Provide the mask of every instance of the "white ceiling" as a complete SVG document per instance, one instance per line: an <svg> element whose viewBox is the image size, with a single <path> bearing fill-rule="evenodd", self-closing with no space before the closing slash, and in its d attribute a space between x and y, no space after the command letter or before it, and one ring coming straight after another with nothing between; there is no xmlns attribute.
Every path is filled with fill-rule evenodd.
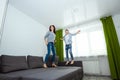
<svg viewBox="0 0 120 80"><path fill-rule="evenodd" d="M40 23L46 26L50 26L48 25L53 24L58 28L60 28L69 27L75 25L80 24L91 21L97 19L101 17L112 15L120 13L120 0L9 0L9 2L10 4L24 13L28 15Z"/></svg>

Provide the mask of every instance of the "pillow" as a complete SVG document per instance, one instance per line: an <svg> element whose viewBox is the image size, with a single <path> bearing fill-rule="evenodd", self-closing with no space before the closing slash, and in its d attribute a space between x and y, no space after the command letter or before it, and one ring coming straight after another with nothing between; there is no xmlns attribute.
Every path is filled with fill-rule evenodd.
<svg viewBox="0 0 120 80"><path fill-rule="evenodd" d="M47 65L48 67L52 67L52 55L50 55L48 59ZM58 63L59 57L57 56L55 56L55 64L58 65Z"/></svg>
<svg viewBox="0 0 120 80"><path fill-rule="evenodd" d="M1 56L2 70L0 71L4 72L8 72L20 70L24 69L28 69L27 61L26 60L26 56L13 56L7 55L3 55Z"/></svg>
<svg viewBox="0 0 120 80"><path fill-rule="evenodd" d="M33 56L29 56L31 55L27 56L27 60L29 68L39 68L43 67L43 57Z"/></svg>

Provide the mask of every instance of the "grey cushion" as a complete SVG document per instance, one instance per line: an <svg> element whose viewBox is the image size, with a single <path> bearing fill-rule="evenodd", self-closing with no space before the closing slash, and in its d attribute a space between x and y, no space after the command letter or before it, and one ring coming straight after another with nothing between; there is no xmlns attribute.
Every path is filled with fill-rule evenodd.
<svg viewBox="0 0 120 80"><path fill-rule="evenodd" d="M0 58L0 74L1 72L1 65L2 67L1 62L1 55Z"/></svg>
<svg viewBox="0 0 120 80"><path fill-rule="evenodd" d="M0 74L0 80L21 80L21 78L20 77L16 77L6 76L1 76Z"/></svg>
<svg viewBox="0 0 120 80"><path fill-rule="evenodd" d="M55 68L42 68L30 69L13 72L7 73L2 73L0 74L1 76L0 77L4 76L12 78L15 77L13 78L17 77L21 77L21 79L19 80L82 80L79 78L80 79L76 79L74 78L78 75L80 78L83 73L80 72L82 72L82 68L80 67L67 67L69 66L63 67L61 66L60 68L59 66Z"/></svg>
<svg viewBox="0 0 120 80"><path fill-rule="evenodd" d="M2 72L9 72L18 70L27 69L28 69L27 61L26 60L26 56L13 56L7 55L3 55L1 56L2 68Z"/></svg>
<svg viewBox="0 0 120 80"><path fill-rule="evenodd" d="M48 59L47 66L50 67L52 66L52 55L50 55ZM55 64L58 65L58 63L59 57L57 56L55 56Z"/></svg>
<svg viewBox="0 0 120 80"><path fill-rule="evenodd" d="M1 55L0 57L0 66L1 64Z"/></svg>
<svg viewBox="0 0 120 80"><path fill-rule="evenodd" d="M31 55L27 56L27 61L30 69L31 68L41 68L43 65L43 57L33 56L29 56Z"/></svg>
<svg viewBox="0 0 120 80"><path fill-rule="evenodd" d="M58 67L54 68L50 68L44 69L46 68L38 68L33 70L37 70L36 71L34 74L32 71L31 75L29 71L29 73L25 75L25 74L21 76L22 78L22 80L82 80L79 78L80 79L76 79L76 76L80 76L81 74L81 68L79 67Z"/></svg>

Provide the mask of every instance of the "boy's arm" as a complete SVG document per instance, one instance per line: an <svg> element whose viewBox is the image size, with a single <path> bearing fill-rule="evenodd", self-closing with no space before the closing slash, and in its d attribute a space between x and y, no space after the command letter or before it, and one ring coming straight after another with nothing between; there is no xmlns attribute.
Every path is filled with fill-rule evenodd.
<svg viewBox="0 0 120 80"><path fill-rule="evenodd" d="M60 40L63 40L63 38L60 38Z"/></svg>
<svg viewBox="0 0 120 80"><path fill-rule="evenodd" d="M79 30L75 33L78 34L80 33L80 30Z"/></svg>
<svg viewBox="0 0 120 80"><path fill-rule="evenodd" d="M64 40L64 35L61 39L60 37L60 40Z"/></svg>
<svg viewBox="0 0 120 80"><path fill-rule="evenodd" d="M79 29L76 33L70 35L74 36L80 33L80 31Z"/></svg>

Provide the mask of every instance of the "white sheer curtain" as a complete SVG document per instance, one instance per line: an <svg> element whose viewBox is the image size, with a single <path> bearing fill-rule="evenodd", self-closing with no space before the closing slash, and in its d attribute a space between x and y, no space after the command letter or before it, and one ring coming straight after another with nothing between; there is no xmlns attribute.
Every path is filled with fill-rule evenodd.
<svg viewBox="0 0 120 80"><path fill-rule="evenodd" d="M72 37L72 43L73 41L72 45L72 49L74 57L87 56L94 56L103 55L107 55L106 51L106 47L104 35L101 22L98 22L91 25L89 25L74 27L69 29L70 33L74 33L78 30L81 30L80 34L76 35L77 36Z"/></svg>

